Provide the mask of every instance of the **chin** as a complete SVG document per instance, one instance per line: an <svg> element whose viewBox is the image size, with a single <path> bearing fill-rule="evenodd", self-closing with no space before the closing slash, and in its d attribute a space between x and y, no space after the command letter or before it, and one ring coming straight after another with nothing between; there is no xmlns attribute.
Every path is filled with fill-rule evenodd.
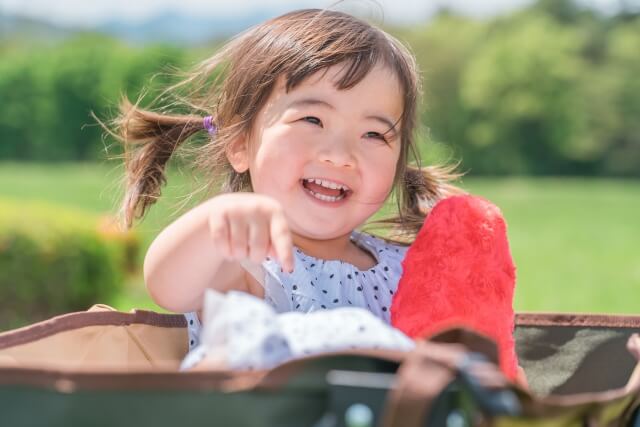
<svg viewBox="0 0 640 427"><path fill-rule="evenodd" d="M350 228L348 227L342 227L338 229L331 227L323 227L321 223L316 223L314 224L304 225L291 228L293 233L308 238L319 240L326 240L333 239L350 234L355 227Z"/></svg>

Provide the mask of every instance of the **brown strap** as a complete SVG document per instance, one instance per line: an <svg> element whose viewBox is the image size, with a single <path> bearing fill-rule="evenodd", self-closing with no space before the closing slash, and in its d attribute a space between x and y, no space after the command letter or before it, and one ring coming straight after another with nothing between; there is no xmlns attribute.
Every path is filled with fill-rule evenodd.
<svg viewBox="0 0 640 427"><path fill-rule="evenodd" d="M634 332L629 338L627 342L627 349L636 360L638 362L635 367L625 387L625 390L637 394L639 403L640 401L640 335Z"/></svg>
<svg viewBox="0 0 640 427"><path fill-rule="evenodd" d="M405 359L398 370L394 387L389 394L384 410L381 425L385 427L405 427L422 426L428 419L433 402L456 377L458 369L467 358L470 351L481 353L487 358L486 362L474 363L466 368L481 386L488 389L508 387L508 382L497 366L497 352L495 344L487 338L472 331L461 328L454 328L432 337L430 341L416 341L416 347Z"/></svg>
<svg viewBox="0 0 640 427"><path fill-rule="evenodd" d="M424 421L429 415L432 403L436 398L455 377L456 373L454 368L464 353L460 346L448 344L435 344L418 340L416 347L407 357L398 370L396 383L390 393L385 406L382 421L382 427L416 427L424 425Z"/></svg>
<svg viewBox="0 0 640 427"><path fill-rule="evenodd" d="M638 362L640 362L640 335L637 333L633 333L629 338L627 344L627 348L629 352L633 355Z"/></svg>

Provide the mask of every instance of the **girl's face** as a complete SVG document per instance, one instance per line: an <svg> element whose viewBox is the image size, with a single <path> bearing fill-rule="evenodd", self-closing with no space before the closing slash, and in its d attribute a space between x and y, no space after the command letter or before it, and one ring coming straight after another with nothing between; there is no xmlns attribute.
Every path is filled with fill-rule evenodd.
<svg viewBox="0 0 640 427"><path fill-rule="evenodd" d="M363 223L381 207L391 190L400 151L399 119L402 113L403 103L402 90L394 72L380 65L373 68L361 82L348 90L338 90L333 84L343 71L343 66L337 65L312 75L287 94L282 77L256 118L249 141L240 141L240 151L232 162L236 170L249 168L254 191L277 199L282 205L293 233L314 239L330 239L345 235Z"/></svg>

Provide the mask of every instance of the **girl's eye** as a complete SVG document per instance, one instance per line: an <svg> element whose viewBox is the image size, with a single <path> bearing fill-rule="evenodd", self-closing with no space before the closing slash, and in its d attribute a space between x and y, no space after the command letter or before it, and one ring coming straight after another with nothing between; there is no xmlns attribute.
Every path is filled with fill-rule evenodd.
<svg viewBox="0 0 640 427"><path fill-rule="evenodd" d="M388 143L388 142L384 135L377 132L370 131L365 134L365 137L368 138L378 139L386 143Z"/></svg>
<svg viewBox="0 0 640 427"><path fill-rule="evenodd" d="M312 116L307 116L301 119L303 120L316 125L322 126L322 123L320 119L316 117Z"/></svg>

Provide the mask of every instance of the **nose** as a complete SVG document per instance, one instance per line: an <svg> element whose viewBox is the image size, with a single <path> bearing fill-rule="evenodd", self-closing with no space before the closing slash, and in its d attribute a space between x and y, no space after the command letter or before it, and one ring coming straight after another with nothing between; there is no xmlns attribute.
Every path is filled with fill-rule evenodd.
<svg viewBox="0 0 640 427"><path fill-rule="evenodd" d="M347 137L336 135L328 136L328 137L321 146L318 152L318 157L321 162L330 164L337 167L354 167L356 162L354 150Z"/></svg>

